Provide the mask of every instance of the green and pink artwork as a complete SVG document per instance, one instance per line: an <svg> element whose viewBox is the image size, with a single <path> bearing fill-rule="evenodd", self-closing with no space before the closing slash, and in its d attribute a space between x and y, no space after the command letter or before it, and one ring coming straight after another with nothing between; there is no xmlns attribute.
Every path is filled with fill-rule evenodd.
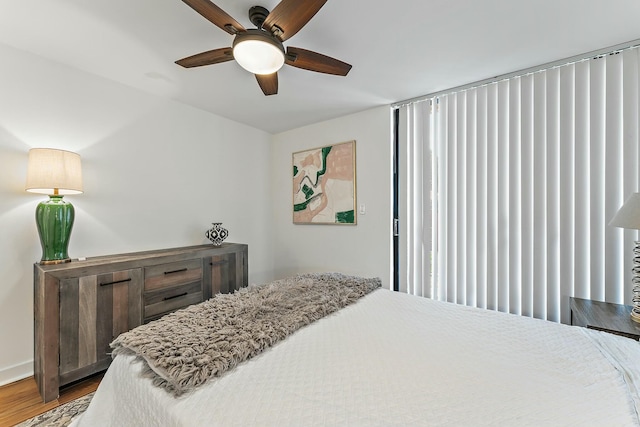
<svg viewBox="0 0 640 427"><path fill-rule="evenodd" d="M293 153L293 224L356 224L355 163L355 141L350 141L333 145Z"/></svg>

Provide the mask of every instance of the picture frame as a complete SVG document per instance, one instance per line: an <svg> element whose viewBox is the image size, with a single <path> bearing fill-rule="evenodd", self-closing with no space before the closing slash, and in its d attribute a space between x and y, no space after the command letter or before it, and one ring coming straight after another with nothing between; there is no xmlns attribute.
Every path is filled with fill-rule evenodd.
<svg viewBox="0 0 640 427"><path fill-rule="evenodd" d="M356 140L349 141L292 153L293 187L293 224L304 224L357 225L356 196Z"/></svg>

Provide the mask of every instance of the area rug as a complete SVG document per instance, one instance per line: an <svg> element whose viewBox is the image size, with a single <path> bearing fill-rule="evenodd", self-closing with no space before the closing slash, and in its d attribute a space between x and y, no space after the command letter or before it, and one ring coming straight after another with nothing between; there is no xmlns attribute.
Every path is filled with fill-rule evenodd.
<svg viewBox="0 0 640 427"><path fill-rule="evenodd" d="M46 412L21 423L16 426L19 427L64 427L69 425L74 417L84 412L87 408L94 394L93 392L89 394L64 404Z"/></svg>

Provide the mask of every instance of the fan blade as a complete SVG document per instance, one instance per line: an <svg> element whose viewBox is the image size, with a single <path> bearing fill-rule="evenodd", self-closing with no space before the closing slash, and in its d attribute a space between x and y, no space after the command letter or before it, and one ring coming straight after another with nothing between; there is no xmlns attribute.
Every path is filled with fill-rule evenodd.
<svg viewBox="0 0 640 427"><path fill-rule="evenodd" d="M262 27L276 36L283 42L294 35L320 10L327 0L282 0L269 14L263 23Z"/></svg>
<svg viewBox="0 0 640 427"><path fill-rule="evenodd" d="M182 0L189 6L205 18L223 30L231 34L235 34L246 31L244 27L233 18L215 4L208 0Z"/></svg>
<svg viewBox="0 0 640 427"><path fill-rule="evenodd" d="M289 65L299 68L322 73L344 76L347 75L352 67L351 65L336 59L311 51L294 47L288 47L285 62Z"/></svg>
<svg viewBox="0 0 640 427"><path fill-rule="evenodd" d="M277 72L265 75L254 74L259 85L263 92L267 96L277 94L278 90L278 79Z"/></svg>
<svg viewBox="0 0 640 427"><path fill-rule="evenodd" d="M186 68L196 67L215 64L229 61L234 59L231 46L230 47L222 48L204 52L197 54L175 61L175 63Z"/></svg>

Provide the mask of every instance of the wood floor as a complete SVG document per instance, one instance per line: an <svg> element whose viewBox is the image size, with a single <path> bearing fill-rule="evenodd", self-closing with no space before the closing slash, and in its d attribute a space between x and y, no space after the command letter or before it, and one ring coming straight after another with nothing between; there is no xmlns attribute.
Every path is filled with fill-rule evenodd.
<svg viewBox="0 0 640 427"><path fill-rule="evenodd" d="M61 390L59 399L44 404L39 394L33 377L25 379L0 387L0 427L13 426L28 419L89 393L95 391L102 378L103 374L99 374Z"/></svg>

